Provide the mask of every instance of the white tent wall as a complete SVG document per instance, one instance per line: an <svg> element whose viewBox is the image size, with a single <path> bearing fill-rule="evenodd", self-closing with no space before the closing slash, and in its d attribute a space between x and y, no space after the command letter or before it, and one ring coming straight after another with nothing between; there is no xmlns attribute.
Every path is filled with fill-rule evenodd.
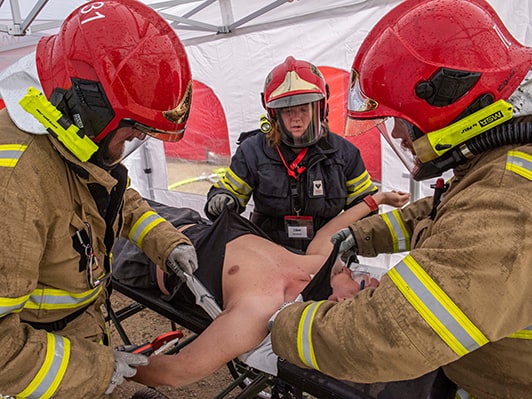
<svg viewBox="0 0 532 399"><path fill-rule="evenodd" d="M223 34L184 39L194 78L211 87L221 101L227 119L231 149L234 153L237 138L240 132L257 128L260 115L264 112L260 99L265 77L272 67L283 61L289 55L310 61L316 65L325 65L349 71L358 46L376 22L400 1L382 0L351 2L327 2L329 9L318 12L311 12L316 2L306 0L307 8L302 17L283 14L285 20L240 29L231 34ZM524 44L532 45L532 0L489 0L515 37ZM410 180L407 172L386 142L382 139L382 188L386 190L393 188L412 192L415 198L431 194L430 186L433 180L418 184ZM154 170L162 170L164 154L152 154ZM137 185L145 193L148 188L139 181ZM134 164L129 162L130 168L135 168ZM291 4L286 4L287 11Z"/></svg>
<svg viewBox="0 0 532 399"><path fill-rule="evenodd" d="M194 79L210 87L221 101L227 121L231 151L235 150L237 137L241 132L257 128L259 117L263 112L260 97L266 75L272 67L283 61L288 55L307 60L319 66L329 66L349 71L357 48L375 23L401 0L304 0L267 2L259 0L219 0L192 16L194 24L202 29L231 24L264 7L271 5L271 10L236 28L230 33L195 30L182 24L176 25L181 17L202 2L198 0L166 2L144 1L174 23L177 32L185 44ZM30 35L16 37L0 32L0 70L32 50L41 35L51 34L70 11L83 2L79 0L49 0L32 23ZM164 150L160 143L149 143L126 161L131 173L133 185L147 197L157 198L157 193L166 191L168 183ZM516 38L523 43L532 45L532 0L488 0L498 12ZM414 192L416 197L427 194L429 182L419 186L411 183L407 173L386 143L382 139L382 189L395 188ZM11 14L9 3L0 0L0 31L8 25ZM27 0L15 1L20 7L19 13L23 18L37 2ZM51 28L41 32L38 26Z"/></svg>

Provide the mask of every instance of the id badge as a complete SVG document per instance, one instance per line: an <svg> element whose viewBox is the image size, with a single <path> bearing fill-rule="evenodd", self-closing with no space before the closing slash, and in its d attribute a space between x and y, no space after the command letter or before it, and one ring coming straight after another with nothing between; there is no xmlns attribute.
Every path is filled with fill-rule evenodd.
<svg viewBox="0 0 532 399"><path fill-rule="evenodd" d="M313 220L313 216L284 216L285 226L285 230L289 238L294 239L311 239L314 237Z"/></svg>

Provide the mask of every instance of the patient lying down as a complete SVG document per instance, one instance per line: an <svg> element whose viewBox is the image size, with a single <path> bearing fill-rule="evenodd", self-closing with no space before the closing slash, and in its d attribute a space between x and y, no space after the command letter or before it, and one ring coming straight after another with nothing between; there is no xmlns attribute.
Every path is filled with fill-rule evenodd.
<svg viewBox="0 0 532 399"><path fill-rule="evenodd" d="M139 368L133 380L151 386L170 386L177 387L192 383L211 374L233 359L258 346L268 335L267 322L283 303L294 301L306 288L313 276L317 274L327 260L335 262L337 258L329 256L333 248L330 239L332 234L356 220L369 214L371 209L364 203L360 203L336 217L319 230L304 255L293 253L267 239L265 235L248 221L233 213L225 215L212 225L202 219L179 227L192 240L198 253L199 267L195 275L215 297L222 311L200 335L177 354L151 356L149 366ZM333 268L325 288L319 295L327 295L322 299L341 300L353 296L360 290L360 282L352 279L349 271L339 262ZM373 195L377 203L400 207L409 200L409 194L397 192L379 193ZM366 288L376 287L378 281L365 281ZM177 208L168 208L173 214L189 210ZM162 286L163 290L173 288Z"/></svg>

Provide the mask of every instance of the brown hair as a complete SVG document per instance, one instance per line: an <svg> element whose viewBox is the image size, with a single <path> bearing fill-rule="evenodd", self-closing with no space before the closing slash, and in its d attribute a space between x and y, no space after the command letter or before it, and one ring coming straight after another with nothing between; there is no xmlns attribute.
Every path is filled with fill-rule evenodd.
<svg viewBox="0 0 532 399"><path fill-rule="evenodd" d="M269 145L273 147L280 144L282 138L279 123L277 120L272 120L271 123L272 124L272 128L270 132L266 134L267 136ZM328 122L326 121L322 121L321 124L321 129L323 129L323 132L322 137L328 136L327 135L329 131Z"/></svg>

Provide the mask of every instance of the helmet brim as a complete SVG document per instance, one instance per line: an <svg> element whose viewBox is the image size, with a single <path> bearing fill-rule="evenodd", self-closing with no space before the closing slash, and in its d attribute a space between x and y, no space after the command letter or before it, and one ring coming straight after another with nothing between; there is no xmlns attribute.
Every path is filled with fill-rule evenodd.
<svg viewBox="0 0 532 399"><path fill-rule="evenodd" d="M292 95L270 101L267 105L267 108L277 109L305 104L318 101L324 99L324 95L320 93L303 93L301 94Z"/></svg>

